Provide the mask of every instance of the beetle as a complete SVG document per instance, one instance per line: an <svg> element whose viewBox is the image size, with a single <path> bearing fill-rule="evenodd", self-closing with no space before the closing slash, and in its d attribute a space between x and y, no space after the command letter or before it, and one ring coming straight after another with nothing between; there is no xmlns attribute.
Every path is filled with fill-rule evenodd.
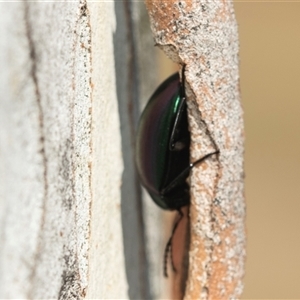
<svg viewBox="0 0 300 300"><path fill-rule="evenodd" d="M184 84L184 72L185 68L183 66L182 71L182 84L180 81L179 73L175 73L165 80L156 90L150 98L140 118L137 132L136 143L136 161L137 169L141 182L157 205L164 209L171 210L177 210L180 216L173 228L172 234L166 246L165 253L165 264L164 271L166 277L166 262L168 253L171 248L172 238L178 224L183 216L180 208L190 204L189 187L187 180L190 170L197 164L203 161L210 156L219 152L217 151L208 154L193 163L189 163L190 149L190 134L188 129L187 108ZM171 258L173 269L175 269Z"/></svg>

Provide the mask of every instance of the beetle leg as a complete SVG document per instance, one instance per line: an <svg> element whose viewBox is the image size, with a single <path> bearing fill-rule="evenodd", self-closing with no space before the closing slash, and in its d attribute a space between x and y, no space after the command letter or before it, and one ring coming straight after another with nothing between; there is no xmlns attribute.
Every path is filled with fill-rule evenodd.
<svg viewBox="0 0 300 300"><path fill-rule="evenodd" d="M164 277L168 278L167 264L168 262L169 251L171 251L171 237L170 237L166 245L164 252L164 264L163 262L164 267L163 269L164 273Z"/></svg>
<svg viewBox="0 0 300 300"><path fill-rule="evenodd" d="M161 196L163 196L167 194L169 192L176 186L181 182L186 179L191 169L192 168L196 165L202 162L209 157L215 154L219 154L219 150L216 151L208 154L207 154L203 157L196 161L197 162L192 163L184 170L174 179L165 187L161 190Z"/></svg>
<svg viewBox="0 0 300 300"><path fill-rule="evenodd" d="M183 171L174 179L164 188L161 190L160 195L163 196L167 194L169 192L175 187L179 184L178 183L182 182L186 179L188 175L190 170L193 166L191 163L189 167L188 167Z"/></svg>
<svg viewBox="0 0 300 300"><path fill-rule="evenodd" d="M171 235L166 245L164 253L164 275L167 279L168 276L167 269L168 256L170 252L170 255L171 263L173 271L176 272L176 270L173 259L172 250L172 240L177 227L183 217L183 213L182 213L181 209L178 209L179 218L178 219L175 223L173 227Z"/></svg>
<svg viewBox="0 0 300 300"><path fill-rule="evenodd" d="M217 151L208 154L201 158L195 162L190 164L190 169L194 167L196 165L200 163L209 157L215 154L217 155L221 152L219 150L215 150Z"/></svg>

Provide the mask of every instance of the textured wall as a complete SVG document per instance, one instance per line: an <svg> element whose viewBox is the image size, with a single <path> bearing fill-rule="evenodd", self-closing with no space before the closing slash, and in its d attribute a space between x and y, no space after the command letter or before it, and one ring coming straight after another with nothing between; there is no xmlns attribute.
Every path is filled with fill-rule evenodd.
<svg viewBox="0 0 300 300"><path fill-rule="evenodd" d="M244 182L243 162L244 146L244 137L243 114L239 97L238 46L237 28L232 1L208 1L204 0L159 2L147 0L146 4L150 15L151 26L157 45L175 62L184 67L184 84L188 107L189 125L191 136L190 162L196 162L205 157L207 158L194 166L191 172L190 181L191 190L190 221L191 242L189 249L189 270L184 299L220 299L237 298L241 295L243 288L242 278L244 273L245 249L245 225ZM176 295L181 300L182 295Z"/></svg>
<svg viewBox="0 0 300 300"><path fill-rule="evenodd" d="M116 25L113 3L106 3L87 7L85 1L77 2L49 2L45 3L23 2L1 4L0 49L0 92L0 218L1 222L0 235L1 240L0 257L0 298L45 298L78 299L88 295L95 298L127 298L121 232L120 191L122 164L112 42L112 35Z"/></svg>

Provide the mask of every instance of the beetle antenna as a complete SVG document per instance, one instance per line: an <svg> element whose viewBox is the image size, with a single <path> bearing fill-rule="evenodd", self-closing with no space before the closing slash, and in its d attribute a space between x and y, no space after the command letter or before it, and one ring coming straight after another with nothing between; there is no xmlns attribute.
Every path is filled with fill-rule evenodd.
<svg viewBox="0 0 300 300"><path fill-rule="evenodd" d="M171 263L173 271L176 272L176 270L173 259L172 250L172 240L175 232L178 225L182 219L183 218L183 214L180 208L178 209L177 209L179 216L173 227L171 235L166 245L164 253L164 275L167 279L168 278L167 267L168 257L170 252L170 254Z"/></svg>

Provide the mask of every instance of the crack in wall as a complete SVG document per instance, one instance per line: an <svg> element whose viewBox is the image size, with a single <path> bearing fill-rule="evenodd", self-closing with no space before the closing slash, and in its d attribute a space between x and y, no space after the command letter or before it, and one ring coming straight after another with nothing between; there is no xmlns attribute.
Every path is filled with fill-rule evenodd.
<svg viewBox="0 0 300 300"><path fill-rule="evenodd" d="M40 223L38 235L38 239L35 253L33 263L33 267L31 271L30 278L30 286L28 292L28 298L33 300L34 288L34 283L36 276L37 268L41 253L41 246L43 231L44 223L45 225L46 206L48 195L48 175L47 160L45 148L45 141L44 128L45 130L43 110L41 99L41 96L38 83L37 68L37 57L34 40L33 41L32 28L30 22L29 2L24 1L24 16L26 35L28 43L29 49L29 57L31 65L30 73L30 77L32 78L37 103L39 119L40 141L41 146L40 153L42 157L42 161L44 169L43 174L44 188L44 192L41 210L42 210Z"/></svg>

